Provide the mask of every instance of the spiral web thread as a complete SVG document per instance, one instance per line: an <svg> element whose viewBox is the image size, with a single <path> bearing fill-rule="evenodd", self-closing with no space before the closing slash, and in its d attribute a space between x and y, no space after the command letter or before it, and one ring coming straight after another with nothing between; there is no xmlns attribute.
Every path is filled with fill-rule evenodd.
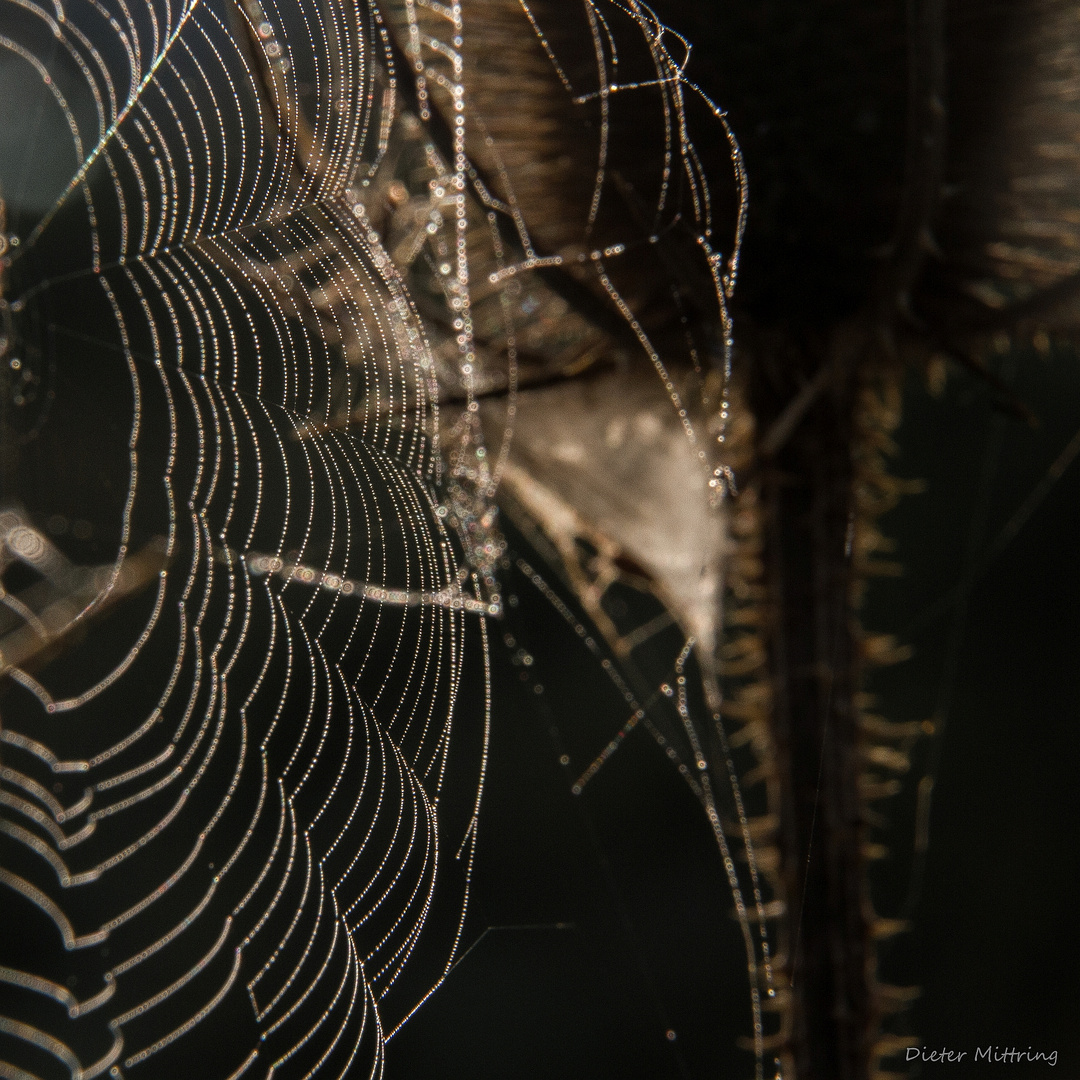
<svg viewBox="0 0 1080 1080"><path fill-rule="evenodd" d="M8 428L7 453L20 455L3 520L5 591L3 763L5 923L22 939L5 941L1 1034L5 1076L189 1075L209 1046L214 1075L357 1076L381 1073L384 1038L453 963L467 896L486 741L483 642L458 545L436 514L440 477L432 360L422 327L395 267L354 211L353 180L373 167L386 120L376 82L374 17L353 4L4 6L4 62L40 114L69 175L42 214L33 207L43 196L5 178L10 243L5 270L5 364L36 379ZM92 458L103 489L86 491L77 457Z"/></svg>
<svg viewBox="0 0 1080 1080"><path fill-rule="evenodd" d="M39 183L30 167L4 169L4 450L2 783L6 925L20 930L3 945L3 1076L186 1075L212 1044L215 1076L380 1076L384 1041L441 982L459 954L490 729L484 616L500 612L495 495L508 455L519 388L612 346L611 331L569 305L541 272L579 263L623 318L660 379L719 497L728 479L715 447L723 443L726 397L710 410L721 424L705 437L612 270L626 243L587 244L608 195L602 149L583 247L545 254L532 238L504 168L496 191L477 171L466 144L483 121L465 111L461 6L390 4L386 10L304 0L193 3L6 0L0 30L5 78L25 89L23 152L47 156ZM648 8L586 2L605 97L650 88L662 95L670 132L661 170L689 177L699 249L721 310L723 385L731 363L725 304L733 291L743 207L728 261L712 251L707 189L683 123L683 68ZM763 1059L758 950L768 950L757 871L758 945L712 796L706 797L748 944L758 1073ZM656 77L622 85L614 76L614 20L646 40ZM487 448L477 402L492 392L510 399L499 447ZM534 13L522 8L565 82ZM450 136L433 136L441 106ZM690 365L703 381L702 361L689 344Z"/></svg>

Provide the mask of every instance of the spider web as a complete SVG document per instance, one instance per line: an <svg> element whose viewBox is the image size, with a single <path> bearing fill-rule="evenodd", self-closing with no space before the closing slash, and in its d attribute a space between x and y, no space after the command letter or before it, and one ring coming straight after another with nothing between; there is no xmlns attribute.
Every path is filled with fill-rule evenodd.
<svg viewBox="0 0 1080 1080"><path fill-rule="evenodd" d="M509 550L498 562L505 578L517 567L564 616L628 706L629 718L570 788L577 795L640 722L679 770L708 817L728 876L746 952L757 1075L765 1074L767 1009L778 1007L769 923L778 914L755 856L749 811L736 776L753 764L736 760L721 718L721 623L727 524L723 498L731 481L728 452L732 342L726 304L734 288L746 200L741 158L721 113L684 78L690 47L640 4L440 4L403 0L384 9L400 61L404 109L423 123L423 167L390 140L387 198L363 197L381 235L402 237L391 249L429 323L441 385L466 406L447 434L452 478L477 500L457 499L450 516L475 536L473 564L486 570L503 551L502 538L489 532L485 491L532 533L587 612L604 644L576 619L543 578ZM689 132L691 114L707 125L728 154L733 192L719 207ZM633 652L673 620L686 635L670 660L672 687L650 687ZM659 599L668 612L633 627L610 617L606 603L630 583ZM731 222L726 255L718 251L721 219ZM686 691L688 664L705 697ZM747 864L737 868L729 832Z"/></svg>
<svg viewBox="0 0 1080 1080"><path fill-rule="evenodd" d="M4 183L11 237L5 277L7 408L5 419L3 797L5 923L18 937L5 943L3 1039L6 1076L188 1075L211 1045L214 1075L378 1075L386 1036L438 981L455 953L471 864L484 749L483 643L458 546L436 514L440 477L432 360L419 320L392 262L354 210L351 183L377 157L383 116L375 95L372 16L352 5L9 4L3 14L4 77L31 119ZM466 694L471 730L455 734L461 694ZM47 160L40 179L29 163L35 144Z"/></svg>
<svg viewBox="0 0 1080 1080"><path fill-rule="evenodd" d="M480 5L471 29L458 5L388 4L384 12L343 3L9 3L3 9L0 76L18 106L5 134L3 310L3 761L5 926L3 1068L14 1076L187 1075L213 1044L215 1075L380 1075L384 1042L443 979L460 952L489 731L485 617L501 613L496 493L504 480L518 500L537 479L514 453L516 414L531 386L629 366L652 382L693 474L699 527L721 513L731 345L725 305L734 287L745 192L727 259L714 250L709 188L686 128L685 47L644 6L584 3L575 15L589 64L559 56L566 38L544 31L544 10L521 5L546 78L554 72L573 106L597 112L581 214L550 227L491 107L466 93L470 43L499 32L496 7ZM715 789L724 787L748 853L749 825L718 713L714 620L661 565L648 567L686 636L678 673L696 644L709 688L705 736L682 696L677 710L691 765L681 769L714 825L747 946L758 1075L764 1060L761 990L773 996L766 912L751 853L746 882L732 860ZM616 147L643 94L660 153L642 178ZM708 348L677 326L704 296L721 334ZM634 544L610 519L611 561ZM634 285L652 251L659 292Z"/></svg>

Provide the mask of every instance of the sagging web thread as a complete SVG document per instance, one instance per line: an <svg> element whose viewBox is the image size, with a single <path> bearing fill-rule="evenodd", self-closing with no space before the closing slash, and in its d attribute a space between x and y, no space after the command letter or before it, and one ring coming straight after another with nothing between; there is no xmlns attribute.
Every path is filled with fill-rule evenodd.
<svg viewBox="0 0 1080 1080"><path fill-rule="evenodd" d="M728 478L721 460L731 348L724 306L734 287L743 206L728 261L713 251L708 189L683 123L684 59L670 55L671 37L643 5L584 3L599 86L577 88L532 9L522 9L564 87L578 104L595 98L602 115L586 224L576 247L543 251L514 195L514 178L466 96L462 7L407 2L380 10L338 3L10 3L1 21L4 64L28 97L25 154L58 154L42 172L5 175L3 513L3 828L12 842L2 884L34 947L33 963L2 969L14 1005L0 1021L15 1069L48 1059L80 1077L180 1070L212 1039L219 1075L379 1075L385 1039L439 983L458 953L475 844L489 724L484 616L500 611L496 491L509 463L517 401L524 387L618 346L618 335L568 302L545 270L600 291L625 320L631 345L646 357L718 499ZM676 218L675 176L690 190L694 243L721 310L719 428L709 433L618 283L618 266ZM613 184L608 129L612 100L652 92L664 117L663 178L642 243L599 239ZM770 957L759 888L749 916L711 792L703 796L730 871L750 962L758 1072L762 1072L761 959ZM620 81L618 41L630 28L645 44L652 75ZM481 420L482 398L505 395L505 422L493 446ZM689 366L702 390L703 362L688 343Z"/></svg>

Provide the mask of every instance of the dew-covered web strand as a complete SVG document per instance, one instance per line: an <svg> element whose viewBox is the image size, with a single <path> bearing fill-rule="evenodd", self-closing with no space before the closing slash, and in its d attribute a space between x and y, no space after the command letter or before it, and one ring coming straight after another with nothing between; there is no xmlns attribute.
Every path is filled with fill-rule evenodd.
<svg viewBox="0 0 1080 1080"><path fill-rule="evenodd" d="M701 230L696 240L705 255L715 286L721 326L722 386L715 443L720 449L725 445L730 408L729 394L732 374L733 334L728 304L734 293L749 201L748 181L740 147L726 116L698 86L684 78L691 53L690 43L661 24L648 8L633 1L626 10L639 21L656 68L656 80L617 82L617 54L609 31L606 36L607 50L594 3L586 2L597 62L599 89L591 94L576 94L525 0L520 2L565 88L579 105L597 96L601 102L601 128L594 194L589 210L588 228L595 222L604 188L608 138L608 102L613 94L655 87L661 89L664 120L663 179L654 208L654 223L650 243L655 241L667 201L676 157L681 161L691 195L694 216ZM712 249L713 224L709 183L687 129L684 94L687 90L703 103L721 127L729 148L738 197L735 233L726 263L721 252ZM624 254L625 243L592 255L601 283L633 331L651 361L682 423L689 444L696 446L700 461L707 463L707 453L698 436L661 357L604 270L602 259ZM733 490L734 478L730 468L722 463L714 465L710 485L720 497ZM668 36L679 42L685 51L680 63L669 54L665 40ZM613 70L608 72L609 51Z"/></svg>

